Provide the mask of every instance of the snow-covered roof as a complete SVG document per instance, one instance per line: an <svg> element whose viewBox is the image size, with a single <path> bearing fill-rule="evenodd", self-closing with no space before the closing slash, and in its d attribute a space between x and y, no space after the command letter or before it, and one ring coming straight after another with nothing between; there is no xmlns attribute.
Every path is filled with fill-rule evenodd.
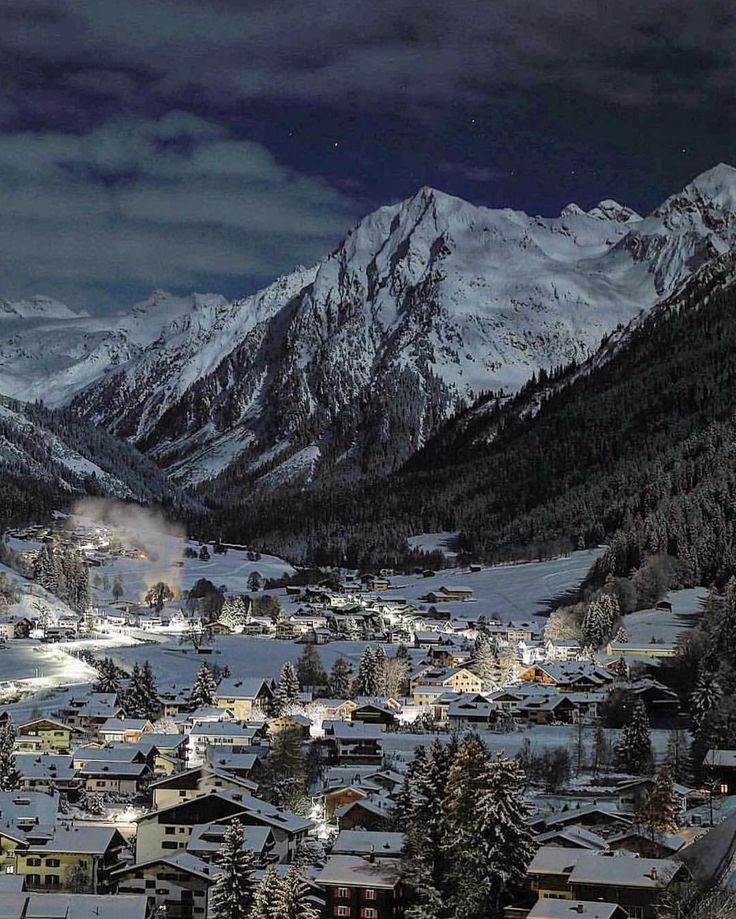
<svg viewBox="0 0 736 919"><path fill-rule="evenodd" d="M262 678L254 677L249 677L245 678L227 678L222 680L217 688L216 698L228 698L250 700L257 698L264 688L268 692L270 688L268 681Z"/></svg>
<svg viewBox="0 0 736 919"><path fill-rule="evenodd" d="M617 914L624 915L624 909L617 904L598 901L587 901L563 899L540 898L527 915L527 919L581 919L613 919Z"/></svg>
<svg viewBox="0 0 736 919"><path fill-rule="evenodd" d="M325 866L315 879L320 886L345 886L393 889L399 883L399 869L395 859L384 859L376 858L372 861L359 856L343 855L333 855L328 860Z"/></svg>
<svg viewBox="0 0 736 919"><path fill-rule="evenodd" d="M380 832L361 830L342 830L333 844L331 850L333 855L364 855L372 853L378 856L389 857L396 857L402 853L405 843L405 834L396 832Z"/></svg>
<svg viewBox="0 0 736 919"><path fill-rule="evenodd" d="M577 861L569 878L570 885L579 884L633 887L654 890L666 887L683 866L682 862L674 859L620 858L598 855L584 854Z"/></svg>
<svg viewBox="0 0 736 919"><path fill-rule="evenodd" d="M101 826L77 826L67 827L55 827L53 836L49 841L41 845L29 847L29 852L54 853L103 854L113 845L117 843L123 846L124 840L118 830L113 827Z"/></svg>

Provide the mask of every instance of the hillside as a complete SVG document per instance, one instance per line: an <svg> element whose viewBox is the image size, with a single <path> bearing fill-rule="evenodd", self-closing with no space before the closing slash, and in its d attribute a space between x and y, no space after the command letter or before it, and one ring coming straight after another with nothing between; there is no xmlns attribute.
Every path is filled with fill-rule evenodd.
<svg viewBox="0 0 736 919"><path fill-rule="evenodd" d="M158 467L129 444L65 411L51 411L39 406L26 405L0 398L0 524L44 518L52 511L66 508L83 496L104 496L129 501L158 504L182 515L192 513L196 507L193 501L169 483Z"/></svg>
<svg viewBox="0 0 736 919"><path fill-rule="evenodd" d="M359 552L367 560L401 556L403 538L413 532L461 531L460 546L470 555L492 560L559 551L612 539L612 549L604 562L615 573L626 573L649 553L666 552L682 559L688 567L687 584L721 580L733 566L733 519L736 502L734 394L736 385L736 255L727 252L696 272L678 294L664 300L648 318L621 332L584 366L574 365L554 379L531 385L514 400L484 400L455 417L400 473L352 487L349 482L268 499L253 506L246 525L248 532L284 546L305 546L322 558L352 557Z"/></svg>

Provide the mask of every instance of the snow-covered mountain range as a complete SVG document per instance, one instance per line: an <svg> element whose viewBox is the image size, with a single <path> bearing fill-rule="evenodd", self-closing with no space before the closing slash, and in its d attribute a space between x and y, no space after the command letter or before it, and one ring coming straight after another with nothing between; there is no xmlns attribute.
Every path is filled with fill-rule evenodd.
<svg viewBox="0 0 736 919"><path fill-rule="evenodd" d="M0 302L0 392L22 400L42 399L50 406L62 405L144 448L180 482L193 485L222 473L267 484L333 469L393 469L423 443L459 402L487 389L517 389L535 372L589 356L605 335L653 306L705 262L732 247L736 234L736 169L721 164L703 174L645 218L609 199L588 211L570 203L557 218L534 217L518 211L485 209L426 187L407 200L367 215L331 254L312 268L300 268L255 295L231 303L214 294L179 297L159 292L126 314L104 318L78 317L56 302L39 298L19 304Z"/></svg>

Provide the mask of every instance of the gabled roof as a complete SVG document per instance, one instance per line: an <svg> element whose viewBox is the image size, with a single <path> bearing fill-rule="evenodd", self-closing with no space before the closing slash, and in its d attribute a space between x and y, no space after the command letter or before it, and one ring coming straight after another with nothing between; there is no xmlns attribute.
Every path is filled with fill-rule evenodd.
<svg viewBox="0 0 736 919"><path fill-rule="evenodd" d="M264 679L255 677L247 678L227 678L222 680L217 688L216 698L229 698L247 700L255 700L264 689L267 694L271 695L271 688L268 681Z"/></svg>
<svg viewBox="0 0 736 919"><path fill-rule="evenodd" d="M585 854L578 859L569 878L569 884L598 885L628 887L656 890L666 888L678 872L684 869L683 863L674 859L619 858L600 855L591 855Z"/></svg>
<svg viewBox="0 0 736 919"><path fill-rule="evenodd" d="M158 857L144 862L126 866L111 872L113 877L121 875L157 864L164 864L183 872L194 875L208 882L213 882L220 871L217 867L182 849L171 855Z"/></svg>
<svg viewBox="0 0 736 919"><path fill-rule="evenodd" d="M534 906L527 915L527 919L613 919L618 915L622 916L626 914L624 909L617 904L599 901L588 901L547 898L541 898Z"/></svg>
<svg viewBox="0 0 736 919"><path fill-rule="evenodd" d="M399 869L395 859L383 859L377 858L373 861L359 856L341 855L333 855L328 860L324 867L314 879L321 887L330 886L364 887L388 889L394 889L399 881Z"/></svg>
<svg viewBox="0 0 736 919"><path fill-rule="evenodd" d="M56 827L52 838L46 843L42 845L32 845L28 851L34 853L68 853L98 855L104 854L111 847L117 845L125 845L125 841L119 831L113 827L99 826L92 826L78 827Z"/></svg>
<svg viewBox="0 0 736 919"><path fill-rule="evenodd" d="M402 853L405 843L405 834L396 832L381 832L361 830L342 830L333 844L331 851L333 855L368 855L372 853L380 857L398 856Z"/></svg>
<svg viewBox="0 0 736 919"><path fill-rule="evenodd" d="M18 732L22 733L26 729L44 724L49 725L51 729L68 731L73 734L83 734L82 730L53 719L44 717L40 717L18 725Z"/></svg>
<svg viewBox="0 0 736 919"><path fill-rule="evenodd" d="M152 728L152 724L150 720L146 719L126 719L110 718L100 727L99 732L104 733L128 731L144 731L147 727Z"/></svg>

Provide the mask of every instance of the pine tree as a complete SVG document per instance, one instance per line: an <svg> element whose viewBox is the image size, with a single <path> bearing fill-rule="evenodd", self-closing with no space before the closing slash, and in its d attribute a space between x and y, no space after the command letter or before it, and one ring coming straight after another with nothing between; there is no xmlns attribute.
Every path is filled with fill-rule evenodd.
<svg viewBox="0 0 736 919"><path fill-rule="evenodd" d="M297 866L291 864L274 894L272 915L273 919L320 919L320 913L310 898L308 888Z"/></svg>
<svg viewBox="0 0 736 919"><path fill-rule="evenodd" d="M161 707L157 686L154 673L149 661L146 659L141 670L141 687L140 691L145 711L145 717L152 721L156 718Z"/></svg>
<svg viewBox="0 0 736 919"><path fill-rule="evenodd" d="M276 919L273 908L277 894L281 885L281 882L273 866L269 866L257 888L247 919Z"/></svg>
<svg viewBox="0 0 736 919"><path fill-rule="evenodd" d="M209 666L205 660L200 667L196 676L190 695L190 701L194 708L198 708L204 706L210 706L214 704L217 686Z"/></svg>
<svg viewBox="0 0 736 919"><path fill-rule="evenodd" d="M220 870L213 887L211 903L213 919L239 919L250 911L254 902L256 885L253 874L255 867L255 858L253 850L243 848L244 836L243 827L239 821L235 820L228 827L225 833L222 847L217 860Z"/></svg>
<svg viewBox="0 0 736 919"><path fill-rule="evenodd" d="M446 816L443 807L437 805L444 800L453 752L444 748L439 740L435 740L428 751L422 746L418 747L405 777L407 792L404 802L406 843L401 868L402 879L407 890L409 903L406 912L407 919L427 919L441 915L448 872L448 856L443 844L446 833Z"/></svg>
<svg viewBox="0 0 736 919"><path fill-rule="evenodd" d="M300 688L299 680L295 667L291 661L286 661L282 667L277 685L275 689L271 705L273 714L279 716L291 713L298 699Z"/></svg>
<svg viewBox="0 0 736 919"><path fill-rule="evenodd" d="M476 641L471 669L483 682L483 689L488 690L494 690L498 688L501 673L501 669L497 654L497 650L487 635L480 633Z"/></svg>
<svg viewBox="0 0 736 919"><path fill-rule="evenodd" d="M685 731L675 728L669 733L667 751L667 760L670 767L675 781L687 785L692 779L692 765L690 753L690 749Z"/></svg>
<svg viewBox="0 0 736 919"><path fill-rule="evenodd" d="M677 828L677 816L679 812L679 804L675 794L672 773L669 766L664 765L657 774L652 789L645 803L640 809L637 815L639 822L647 826L651 832L652 840L656 835L657 831L670 832L675 832Z"/></svg>
<svg viewBox="0 0 736 919"><path fill-rule="evenodd" d="M109 693L118 693L120 686L120 671L111 658L107 657L95 662L94 666L99 676L93 686L94 692Z"/></svg>
<svg viewBox="0 0 736 919"><path fill-rule="evenodd" d="M364 649L359 663L357 675L355 681L356 695L374 697L378 692L379 678L378 676L376 654L373 646L367 645Z"/></svg>
<svg viewBox="0 0 736 919"><path fill-rule="evenodd" d="M307 766L301 734L298 728L286 725L277 731L273 737L269 754L267 776L266 782L277 805L285 805L304 795L306 790Z"/></svg>
<svg viewBox="0 0 736 919"><path fill-rule="evenodd" d="M630 721L623 727L621 735L615 749L615 765L618 770L635 775L650 775L653 769L653 757L650 734L650 728L645 706L642 700L638 699L633 708Z"/></svg>
<svg viewBox="0 0 736 919"><path fill-rule="evenodd" d="M13 791L19 789L22 783L21 776L16 766L15 749L15 732L12 723L9 719L0 725L0 791Z"/></svg>
<svg viewBox="0 0 736 919"><path fill-rule="evenodd" d="M338 657L335 661L331 669L329 679L329 687L332 697L338 699L345 699L350 698L351 692L352 665L345 657Z"/></svg>
<svg viewBox="0 0 736 919"><path fill-rule="evenodd" d="M386 681L387 655L383 645L378 645L375 650L374 656L375 676L375 690L374 694L378 696L386 696Z"/></svg>
<svg viewBox="0 0 736 919"><path fill-rule="evenodd" d="M593 743L593 756L592 769L594 776L606 769L609 763L610 753L609 745L605 730L599 723L596 727Z"/></svg>
<svg viewBox="0 0 736 919"><path fill-rule="evenodd" d="M297 662L296 671L299 682L305 689L308 687L321 687L327 684L327 675L318 651L315 645L307 643L304 647L304 649Z"/></svg>
<svg viewBox="0 0 736 919"><path fill-rule="evenodd" d="M617 598L610 594L602 594L590 603L583 619L582 632L584 640L595 648L601 647L611 635L616 621L620 616L620 608Z"/></svg>
<svg viewBox="0 0 736 919"><path fill-rule="evenodd" d="M474 821L476 829L476 843L467 853L469 857L464 872L467 878L460 896L460 901L466 904L458 913L468 917L476 916L501 915L504 905L523 888L527 869L535 850L532 833L529 827L529 810L523 798L524 776L516 761L500 756L487 766L486 783L479 796Z"/></svg>

